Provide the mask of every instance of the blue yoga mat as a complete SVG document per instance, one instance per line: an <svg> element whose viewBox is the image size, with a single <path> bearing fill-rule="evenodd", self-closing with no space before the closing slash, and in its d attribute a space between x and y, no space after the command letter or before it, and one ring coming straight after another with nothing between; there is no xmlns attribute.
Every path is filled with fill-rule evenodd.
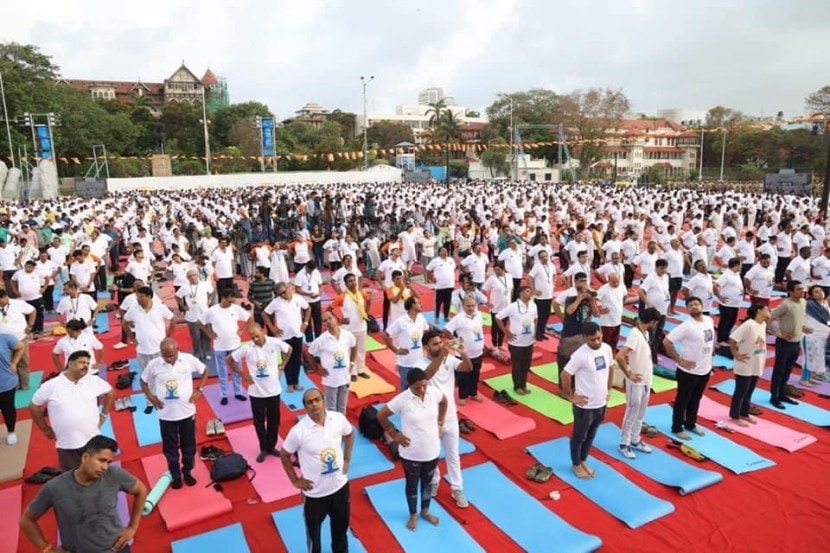
<svg viewBox="0 0 830 553"><path fill-rule="evenodd" d="M104 312L99 312L96 317L95 324L96 324L95 333L104 333L110 331L109 317L108 313Z"/></svg>
<svg viewBox="0 0 830 553"><path fill-rule="evenodd" d="M287 552L299 552L308 550L302 504L272 513L272 518L285 547ZM322 522L321 531L321 545L323 551L331 551L331 542L330 517L326 517ZM347 534L349 553L366 553L366 549L350 529Z"/></svg>
<svg viewBox="0 0 830 553"><path fill-rule="evenodd" d="M171 542L172 553L203 553L207 551L222 551L238 553L245 553L250 552L243 530L241 523L236 523L231 525L183 539ZM304 528L301 524L299 528Z"/></svg>
<svg viewBox="0 0 830 553"><path fill-rule="evenodd" d="M395 467L394 463L385 456L377 447L385 447L370 440L361 434L357 428L354 428L353 433L355 437L355 442L349 469L349 475L350 479L355 479L389 470Z"/></svg>
<svg viewBox="0 0 830 553"><path fill-rule="evenodd" d="M587 479L580 479L573 473L570 458L569 438L564 437L533 445L527 448L528 452L544 465L552 467L556 476L570 485L608 513L622 521L631 528L636 528L674 512L673 504L658 498L646 492L606 464L590 456L587 464L596 471L596 477Z"/></svg>
<svg viewBox="0 0 830 553"><path fill-rule="evenodd" d="M741 474L774 466L774 462L759 455L750 449L738 444L719 434L715 430L706 428L702 437L689 433L693 438L685 442L712 461L738 474ZM659 431L669 437L675 437L671 430L672 408L666 403L649 408L648 415L648 422L659 429Z"/></svg>
<svg viewBox="0 0 830 553"><path fill-rule="evenodd" d="M489 520L515 541L521 548L530 553L555 551L559 553L580 553L599 549L602 544L600 538L583 532L570 525L505 476L491 461L462 471L465 484L465 492L469 501Z"/></svg>
<svg viewBox="0 0 830 553"><path fill-rule="evenodd" d="M281 400L286 407L292 411L297 411L303 409L302 397L306 390L318 387L310 380L303 367L300 370L299 383L305 388L301 391L288 392L287 389L284 376L282 381L283 389L280 395Z"/></svg>
<svg viewBox="0 0 830 553"><path fill-rule="evenodd" d="M562 323L558 322L555 323L547 324L546 329L558 334L561 334L563 327Z"/></svg>
<svg viewBox="0 0 830 553"><path fill-rule="evenodd" d="M100 434L112 439L115 440L115 436L113 427L112 422L112 416L107 417L104 423L100 428Z"/></svg>
<svg viewBox="0 0 830 553"><path fill-rule="evenodd" d="M474 452L476 449L473 444L463 438L459 437L459 454L462 455ZM393 414L388 418L397 429L402 429L400 414ZM445 457L444 449L442 443L439 459L444 459ZM386 404L375 404L378 411Z"/></svg>
<svg viewBox="0 0 830 553"><path fill-rule="evenodd" d="M444 552L471 553L484 551L463 528L460 523L445 511L437 501L430 502L430 512L439 518L439 526L434 526L419 517L417 529L413 532L407 529L406 525L409 515L404 490L405 486L403 478L367 487L364 489L381 520L394 536L404 551L411 552Z"/></svg>
<svg viewBox="0 0 830 553"><path fill-rule="evenodd" d="M830 426L830 411L812 405L799 400L799 405L793 405L787 404L785 410L780 410L773 407L770 402L770 396L768 391L755 388L752 398L752 402L764 407L769 408L772 412L779 413L798 419L817 426L826 427ZM730 396L734 394L735 381L730 379L722 382L713 388Z"/></svg>
<svg viewBox="0 0 830 553"><path fill-rule="evenodd" d="M135 394L131 396L132 403L136 408L132 415L135 432L139 446L146 446L162 442L161 438L159 420L155 408L151 414L145 414L144 410L148 403L144 394Z"/></svg>
<svg viewBox="0 0 830 553"><path fill-rule="evenodd" d="M435 321L434 312L424 312L422 313L429 324L439 329L439 330L443 330L446 323L443 319L443 314L440 315L440 322L436 323Z"/></svg>
<svg viewBox="0 0 830 553"><path fill-rule="evenodd" d="M140 381L140 376L142 372L139 364L137 359L133 358L128 360L128 371L137 374L133 380L132 385L132 390L140 392L142 391Z"/></svg>
<svg viewBox="0 0 830 553"><path fill-rule="evenodd" d="M623 456L618 447L621 434L620 428L612 423L605 423L600 426L594 441L594 447L611 457L620 460L635 470L655 481L667 486L679 488L680 494L685 495L722 481L723 477L719 472L704 470L681 460L665 452L657 446L653 447L652 453L644 453L635 451L637 458L632 460L627 459Z"/></svg>

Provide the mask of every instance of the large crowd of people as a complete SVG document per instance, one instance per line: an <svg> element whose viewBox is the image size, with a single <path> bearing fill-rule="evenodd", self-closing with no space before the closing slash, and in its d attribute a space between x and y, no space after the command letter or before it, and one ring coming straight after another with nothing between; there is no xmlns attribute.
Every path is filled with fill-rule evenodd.
<svg viewBox="0 0 830 553"><path fill-rule="evenodd" d="M61 467L85 482L97 479L97 464L108 465L114 443L90 442L112 406L112 388L101 379L84 388L84 409L65 411L66 390L90 377L101 345L91 334L99 311L98 292L110 291L122 322L121 348L135 342L142 389L159 414L164 449L175 488L196 483L191 471L195 454L194 413L210 364L220 376L222 403L250 400L263 462L267 455L280 456L292 481L305 494L305 519L313 550L319 552L321 519L331 515L335 551L345 551L348 522L347 473L353 442L346 414L349 384L366 377L366 340L374 331L396 356L400 393L380 412L379 419L400 449L406 479L407 527L415 531L419 517L437 525L428 505L438 488L437 457L443 444L454 501L467 507L460 470L458 405L481 400L478 382L483 355L510 359L513 389L496 395L498 401L531 393L527 381L534 345L554 337L547 325L559 321L557 356L562 395L575 404L571 457L574 473L582 479L595 476L586 461L612 385L625 382L627 406L619 450L628 458L651 451L639 438L655 361L663 353L676 363L678 388L671 430L680 441L703 432L695 419L716 353L734 358L737 387L729 417L739 426L755 423L750 396L766 360L766 348L757 346L767 332L777 335L772 383L772 405L780 410L793 402L786 384L804 341L807 355L800 379L805 385L830 379L825 368L829 320L830 260L824 225L813 198L714 188L512 184L472 182L463 185L380 183L129 192L98 199L67 198L5 206L0 211L0 402L10 445L15 443L14 391L28 388L28 347L44 333L44 314L53 311L69 334L55 347L54 360L63 373L36 392L31 408L36 426L57 443ZM322 375L322 391L306 390L303 402L309 415L292 428L280 451L276 445L282 372L288 392L302 389L302 368ZM34 521L56 498L39 497L26 512L23 528L36 547L49 550ZM180 353L173 337L178 313L189 329L191 354ZM110 485L140 496L145 492L130 475L117 472ZM626 340L619 342L624 311L629 303L639 316ZM432 317L424 316L423 287L435 289ZM135 533L113 528L108 539L120 546ZM482 311L492 314L490 346L485 346ZM172 280L174 296L165 303L161 293L164 280ZM778 306L767 308L777 288L788 295ZM667 316L683 319L670 333L663 332ZM324 302L322 287L329 281L337 297ZM404 426L398 431L388 423L392 413L399 413ZM743 301L751 302L746 323L738 320ZM376 301L383 304L380 322L369 313ZM295 475L291 457L296 455L304 476ZM243 346L239 330L245 329L253 340ZM319 454L330 451L321 473ZM63 493L64 483L50 487L52 494ZM676 311L682 299L688 315ZM709 316L719 307L717 323Z"/></svg>

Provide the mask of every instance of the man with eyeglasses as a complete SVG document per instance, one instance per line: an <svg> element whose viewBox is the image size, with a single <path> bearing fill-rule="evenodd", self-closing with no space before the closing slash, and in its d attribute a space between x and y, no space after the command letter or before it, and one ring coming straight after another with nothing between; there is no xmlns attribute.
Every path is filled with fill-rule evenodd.
<svg viewBox="0 0 830 553"><path fill-rule="evenodd" d="M285 370L287 393L304 389L299 383L299 379L302 361L302 350L304 333L309 324L310 308L307 302L301 297L293 293L293 288L282 281L275 285L275 299L270 302L264 311L263 319L267 328L272 336L279 338L289 345L292 349Z"/></svg>

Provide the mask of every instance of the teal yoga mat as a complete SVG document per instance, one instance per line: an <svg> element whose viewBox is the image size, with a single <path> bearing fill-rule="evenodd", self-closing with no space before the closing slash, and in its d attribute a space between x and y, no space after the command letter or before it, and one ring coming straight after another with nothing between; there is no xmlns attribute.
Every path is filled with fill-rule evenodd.
<svg viewBox="0 0 830 553"><path fill-rule="evenodd" d="M419 518L416 531L412 532L405 527L409 516L406 498L404 492L404 479L399 479L367 487L364 490L378 514L380 520L394 536L403 550L409 552L429 552L484 553L484 549L467 534L460 523L454 518L436 501L430 502L430 512L439 518L439 526L434 526L425 520Z"/></svg>
<svg viewBox="0 0 830 553"><path fill-rule="evenodd" d="M705 428L703 437L691 434L692 438L686 442L692 447L711 460L737 474L741 474L774 466L774 462L759 455L750 449L738 444L719 434L713 429ZM671 431L672 408L667 404L650 407L647 416L647 421L668 437L675 437Z"/></svg>
<svg viewBox="0 0 830 553"><path fill-rule="evenodd" d="M238 553L249 553L250 550L245 537L241 523L237 523L211 531L184 539L175 541L171 543L172 553L204 553L210 551L218 551Z"/></svg>
<svg viewBox="0 0 830 553"><path fill-rule="evenodd" d="M149 414L144 414L144 409L149 405L144 394L133 394L131 397L132 403L137 409L131 414L136 435L139 446L143 447L149 445L161 443L161 436L158 416L155 409Z"/></svg>
<svg viewBox="0 0 830 553"><path fill-rule="evenodd" d="M297 552L306 551L308 547L306 537L302 504L272 513L272 518L285 547L288 552ZM330 517L326 517L322 522L321 531L322 551L331 551L331 542ZM347 534L349 553L366 553L366 549L350 529Z"/></svg>
<svg viewBox="0 0 830 553"><path fill-rule="evenodd" d="M165 472L152 487L147 496L143 509L143 515L147 516L152 513L155 507L166 492L173 481L169 472Z"/></svg>
<svg viewBox="0 0 830 553"><path fill-rule="evenodd" d="M768 391L755 388L752 398L752 401L758 405L767 408L771 411L792 417L817 426L826 427L830 426L830 411L812 405L798 399L799 405L785 404L786 410L780 410L773 407L770 402L770 396ZM714 387L717 390L731 396L734 392L735 388L735 381L730 379L722 382Z"/></svg>
<svg viewBox="0 0 830 553"><path fill-rule="evenodd" d="M30 373L30 378L28 390L23 391L21 390L16 391L15 396L15 409L21 409L28 408L29 405L36 391L42 382L43 376L43 371L37 371Z"/></svg>
<svg viewBox="0 0 830 553"><path fill-rule="evenodd" d="M288 392L287 389L284 377L282 381L283 389L280 397L283 404L291 411L297 411L303 409L302 397L306 390L318 387L310 380L303 367L300 370L299 383L305 388L301 391Z"/></svg>
<svg viewBox="0 0 830 553"><path fill-rule="evenodd" d="M704 488L719 482L724 478L721 473L705 470L672 456L653 444L653 450L650 454L635 451L636 459L630 460L625 458L619 450L619 444L621 432L620 428L613 423L605 423L600 426L594 441L594 446L605 454L626 464L631 468L655 481L667 486L678 488L682 496Z"/></svg>
<svg viewBox="0 0 830 553"><path fill-rule="evenodd" d="M544 465L552 467L556 476L571 486L608 513L623 522L631 528L636 528L674 512L673 504L653 496L633 483L608 465L592 457L587 460L588 465L596 471L596 477L587 479L578 478L573 472L570 457L569 438L565 437L533 445L527 448L528 452Z"/></svg>
<svg viewBox="0 0 830 553"><path fill-rule="evenodd" d="M547 553L553 551L560 553L581 553L598 549L603 545L600 538L583 532L573 527L509 479L491 462L487 462L462 471L465 484L465 492L470 503L496 526L513 539L521 548L530 553Z"/></svg>

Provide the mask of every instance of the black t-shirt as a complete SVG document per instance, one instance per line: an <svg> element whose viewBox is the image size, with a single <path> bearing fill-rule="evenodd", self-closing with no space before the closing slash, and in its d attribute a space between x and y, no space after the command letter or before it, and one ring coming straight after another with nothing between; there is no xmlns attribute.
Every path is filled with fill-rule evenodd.
<svg viewBox="0 0 830 553"><path fill-rule="evenodd" d="M565 311L563 322L562 337L569 337L579 335L582 331L582 327L583 323L590 321L591 317L590 303L584 300L573 313L569 314ZM577 300L578 296L570 296L565 299L565 310L573 303Z"/></svg>

